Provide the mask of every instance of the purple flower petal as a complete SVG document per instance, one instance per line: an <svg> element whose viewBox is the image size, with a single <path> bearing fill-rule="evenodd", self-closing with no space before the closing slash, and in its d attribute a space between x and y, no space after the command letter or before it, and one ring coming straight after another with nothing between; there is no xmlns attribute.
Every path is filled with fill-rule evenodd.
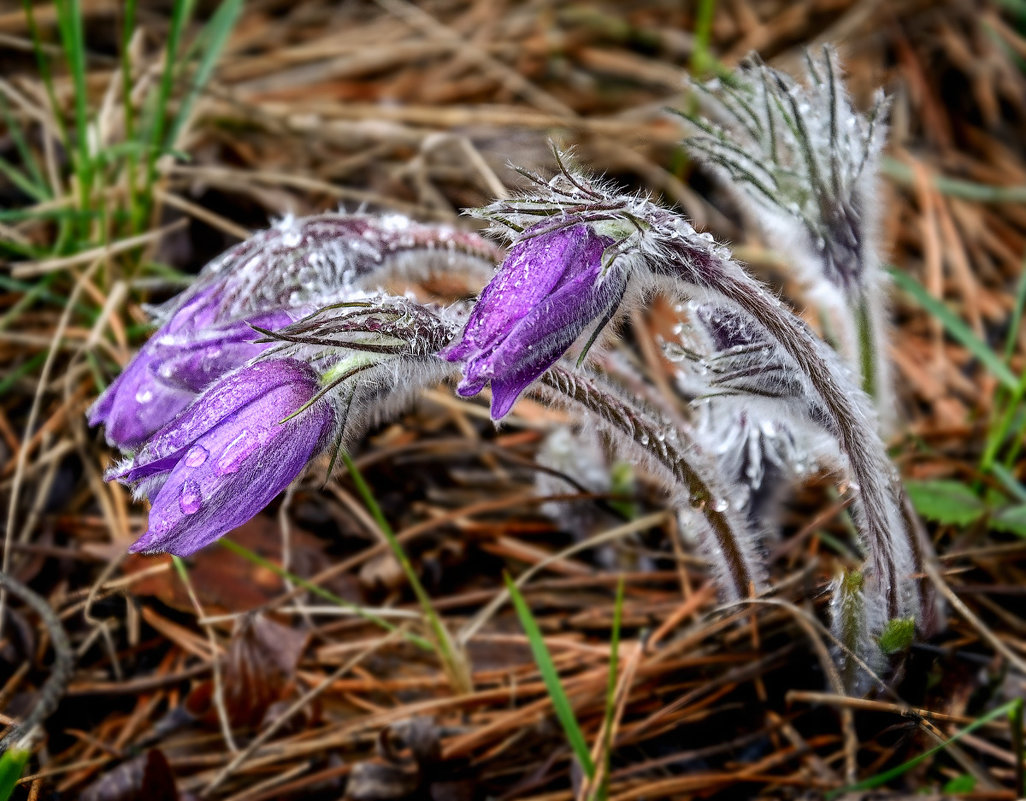
<svg viewBox="0 0 1026 801"><path fill-rule="evenodd" d="M260 336L250 325L274 329L292 322L290 315L283 311L275 311L245 320L210 327L200 332L191 331L175 316L142 347L136 357L89 409L89 425L105 424L107 441L122 448L136 447L195 400L196 394L220 376L244 364L270 347L270 343L255 343Z"/></svg>
<svg viewBox="0 0 1026 801"><path fill-rule="evenodd" d="M465 328L462 339L442 354L450 361L461 360L472 352L486 350L506 336L511 326L528 313L550 293L576 264L589 261L597 253L600 258L603 247L601 239L585 226L572 226L534 235L529 234L512 248L496 275L483 291Z"/></svg>
<svg viewBox="0 0 1026 801"><path fill-rule="evenodd" d="M462 396L475 395L490 381L493 398L491 412L493 419L503 418L526 387L554 364L595 319L603 326L616 310L626 289L627 275L613 268L603 278L602 255L612 241L595 233L588 225L578 224L527 237L517 243L473 310L460 341L440 353L446 360L464 360L463 378L456 390Z"/></svg>
<svg viewBox="0 0 1026 801"><path fill-rule="evenodd" d="M212 385L179 415L149 439L128 465L108 472L104 479L134 483L155 474L168 471L183 457L190 446L208 431L229 421L243 410L263 397L285 388L292 388L295 395L292 408L279 415L275 420L280 420L309 400L316 391L316 379L311 368L296 360L280 359L257 363L242 368L223 377Z"/></svg>
<svg viewBox="0 0 1026 801"><path fill-rule="evenodd" d="M134 447L146 439L159 424L172 418L188 405L195 396L194 392L160 383L156 378L155 369L160 360L154 355L155 348L144 345L135 358L89 409L88 418L90 425L105 424L105 434L108 442L123 448Z"/></svg>
<svg viewBox="0 0 1026 801"><path fill-rule="evenodd" d="M300 473L309 460L322 448L334 426L335 412L327 402L319 402L291 417L314 397L319 388L315 372L302 362L283 359L249 365L224 378L208 389L186 412L160 432L128 467L109 476L127 482L143 482L153 497L147 532L129 549L133 552L168 552L187 556L255 516Z"/></svg>

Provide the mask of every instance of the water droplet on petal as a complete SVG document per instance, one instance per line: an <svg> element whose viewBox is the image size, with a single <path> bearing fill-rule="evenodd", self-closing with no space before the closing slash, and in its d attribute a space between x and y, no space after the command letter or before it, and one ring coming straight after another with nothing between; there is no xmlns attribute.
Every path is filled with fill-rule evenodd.
<svg viewBox="0 0 1026 801"><path fill-rule="evenodd" d="M206 460L209 454L206 448L200 445L195 445L189 450L184 458L184 464L188 467L193 468L201 466Z"/></svg>
<svg viewBox="0 0 1026 801"><path fill-rule="evenodd" d="M188 480L184 482L179 495L179 506L183 514L190 515L199 511L202 506L202 498L198 483L192 480Z"/></svg>
<svg viewBox="0 0 1026 801"><path fill-rule="evenodd" d="M152 392L149 388L139 390L135 396L135 401L141 404L145 404L149 402L153 397Z"/></svg>
<svg viewBox="0 0 1026 801"><path fill-rule="evenodd" d="M248 429L243 429L225 448L218 458L215 467L215 473L220 476L235 473L240 469L243 463L260 445L260 438Z"/></svg>

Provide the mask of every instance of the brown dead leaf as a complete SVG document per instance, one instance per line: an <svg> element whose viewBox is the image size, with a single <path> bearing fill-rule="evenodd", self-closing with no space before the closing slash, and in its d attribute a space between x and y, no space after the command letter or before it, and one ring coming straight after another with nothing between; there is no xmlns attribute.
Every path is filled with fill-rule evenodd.
<svg viewBox="0 0 1026 801"><path fill-rule="evenodd" d="M84 790L80 797L84 801L178 801L179 795L168 761L159 749L151 749L124 763L104 775Z"/></svg>
<svg viewBox="0 0 1026 801"><path fill-rule="evenodd" d="M225 657L221 678L224 689L224 701L229 720L233 727L256 727L260 725L271 706L289 695L293 688L296 668L308 641L308 634L277 623L261 614L242 617L234 632ZM212 703L212 681L205 681L197 686L189 695L187 706L195 717L211 724L216 721L216 712Z"/></svg>
<svg viewBox="0 0 1026 801"><path fill-rule="evenodd" d="M346 798L352 801L412 801L416 799L430 799L434 801L469 801L474 798L475 782L466 773L462 762L441 762L441 730L432 718L416 717L395 724L380 733L377 745L379 760L355 764L348 785Z"/></svg>

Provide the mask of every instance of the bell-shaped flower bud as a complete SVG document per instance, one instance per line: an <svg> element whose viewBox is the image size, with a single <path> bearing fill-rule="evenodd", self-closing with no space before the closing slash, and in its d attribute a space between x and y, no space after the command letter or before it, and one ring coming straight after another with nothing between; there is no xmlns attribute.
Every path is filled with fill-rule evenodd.
<svg viewBox="0 0 1026 801"><path fill-rule="evenodd" d="M392 278L415 280L458 270L483 279L497 259L497 248L478 236L442 225L419 224L401 215L327 214L300 219L290 217L228 250L205 267L190 288L154 312L162 325L128 366L91 407L88 414L90 425L105 424L108 443L123 449L135 449L167 421L183 410L208 383L263 353L269 346L251 328L272 329L281 328L323 306L356 297Z"/></svg>
<svg viewBox="0 0 1026 801"><path fill-rule="evenodd" d="M336 412L328 401L316 398L321 387L316 372L306 364L289 358L256 362L229 373L208 387L184 412L153 436L133 458L108 473L107 478L136 485L137 493L151 498L148 531L130 548L134 552L167 552L188 556L253 517L294 480L312 457L326 444L335 426Z"/></svg>
<svg viewBox="0 0 1026 801"><path fill-rule="evenodd" d="M181 309L144 344L135 358L89 409L89 425L105 424L107 442L125 449L138 446L161 425L184 410L206 386L219 377L261 354L269 345L253 341L260 337L251 327L276 328L292 323L292 317L284 311L271 311L246 319L211 325L203 309L190 304Z"/></svg>
<svg viewBox="0 0 1026 801"><path fill-rule="evenodd" d="M463 376L457 390L463 396L477 395L490 381L492 393L491 416L497 420L505 416L521 393L559 359L593 321L601 329L612 317L626 292L627 274L602 258L614 239L598 234L592 226L584 223L551 224L543 223L527 230L512 248L496 275L483 291L468 320L461 339L440 354L449 361L464 361Z"/></svg>

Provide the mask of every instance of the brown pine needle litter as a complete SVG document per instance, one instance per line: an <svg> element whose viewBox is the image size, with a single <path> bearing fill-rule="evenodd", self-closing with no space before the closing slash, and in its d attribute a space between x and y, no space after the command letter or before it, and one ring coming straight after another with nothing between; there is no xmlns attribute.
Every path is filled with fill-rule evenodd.
<svg viewBox="0 0 1026 801"><path fill-rule="evenodd" d="M1025 790L1021 698L1026 694L1026 528L1023 285L1026 228L1026 4L1018 0L591 2L249 0L243 4L121 3L64 0L0 12L0 484L4 515L0 647L0 723L29 754L12 799L399 799L1021 798ZM827 620L827 585L855 560L845 499L827 475L811 478L784 505L782 539L768 543L769 596L721 607L706 563L683 543L659 485L638 465L610 492L594 492L535 457L569 413L528 398L496 429L482 404L431 391L396 422L375 428L352 456L450 637L449 666L404 573L349 472L320 461L266 512L188 560L125 554L146 526L145 508L101 476L112 455L84 411L148 336L146 305L168 299L211 258L276 218L335 210L392 212L474 228L459 212L506 196L519 179L507 163L552 175L552 141L580 164L672 205L732 247L760 279L779 282L789 254L770 250L710 175L687 158L675 109L688 109L688 72L726 72L754 49L769 66L792 72L824 42L837 46L856 105L864 109L878 86L893 98L879 200L886 205L882 242L896 278L890 292L898 426L888 444L940 559L927 570L948 618L931 640L913 642L863 698L844 695ZM669 317L657 303L622 331L647 379L638 392L673 392L660 345ZM525 598L597 774L590 780L557 715L555 696L506 589L507 574ZM421 288L425 298L473 294L457 280ZM166 150L149 139L161 103Z"/></svg>

